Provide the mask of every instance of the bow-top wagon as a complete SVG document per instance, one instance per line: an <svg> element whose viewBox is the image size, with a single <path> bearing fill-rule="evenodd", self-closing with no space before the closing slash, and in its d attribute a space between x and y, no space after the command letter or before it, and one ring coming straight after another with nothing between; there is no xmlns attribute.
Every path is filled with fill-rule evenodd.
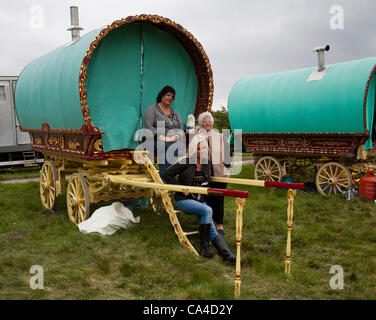
<svg viewBox="0 0 376 320"><path fill-rule="evenodd" d="M244 78L237 82L232 89L229 98L229 117L232 128L242 129L242 142L254 155L257 160L254 173L255 179L279 181L287 174L294 174L295 178L303 182L315 179L317 189L322 194L340 193L350 187L353 181L364 171L376 168L376 123L375 119L376 79L376 57L324 66L290 71L272 74L265 74ZM317 51L329 50L327 46Z"/></svg>
<svg viewBox="0 0 376 320"><path fill-rule="evenodd" d="M137 142L134 133L143 127L142 116L147 107L153 103L160 89L167 84L173 86L177 93L174 104L185 124L188 114L196 115L211 108L213 93L213 82L211 66L203 47L185 28L166 18L153 15L137 15L118 20L107 26L90 32L33 61L25 67L18 79L15 96L16 107L22 130L30 133L32 149L43 153L45 160L40 176L40 196L43 206L50 211L55 208L57 198L67 185L67 209L70 220L77 225L90 216L90 203L125 198L148 198L156 211L161 205L167 212L181 243L197 254L182 230L165 187L156 169L144 152L136 152ZM196 192L204 192L203 187ZM67 173L71 177L66 181Z"/></svg>

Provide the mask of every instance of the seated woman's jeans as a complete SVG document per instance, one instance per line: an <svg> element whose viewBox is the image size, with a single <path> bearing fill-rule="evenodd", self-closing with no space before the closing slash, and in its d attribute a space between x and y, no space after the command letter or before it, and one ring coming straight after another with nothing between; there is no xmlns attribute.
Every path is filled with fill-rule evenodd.
<svg viewBox="0 0 376 320"><path fill-rule="evenodd" d="M219 236L215 228L212 217L212 209L204 202L200 202L192 199L188 199L186 200L181 200L176 202L176 205L178 209L183 211L188 214L191 214L196 215L201 225L202 224L210 224L210 240L212 240Z"/></svg>

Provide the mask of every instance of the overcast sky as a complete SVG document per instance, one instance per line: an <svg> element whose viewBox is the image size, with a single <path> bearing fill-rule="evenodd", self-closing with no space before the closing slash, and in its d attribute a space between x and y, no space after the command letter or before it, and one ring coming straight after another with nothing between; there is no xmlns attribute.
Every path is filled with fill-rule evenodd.
<svg viewBox="0 0 376 320"><path fill-rule="evenodd" d="M313 47L328 44L332 47L326 54L326 63L330 64L373 56L376 52L376 0L370 0L223 0L101 0L0 0L0 76L18 75L29 62L54 49L70 41L70 32L66 31L70 24L69 5L79 5L80 25L84 28L81 35L100 27L105 26L118 19L137 14L155 14L166 17L184 26L204 47L212 66L214 78L214 99L213 108L217 109L222 105L227 107L227 99L233 85L243 77L265 73L271 73L314 66L318 63L316 55L312 51Z"/></svg>

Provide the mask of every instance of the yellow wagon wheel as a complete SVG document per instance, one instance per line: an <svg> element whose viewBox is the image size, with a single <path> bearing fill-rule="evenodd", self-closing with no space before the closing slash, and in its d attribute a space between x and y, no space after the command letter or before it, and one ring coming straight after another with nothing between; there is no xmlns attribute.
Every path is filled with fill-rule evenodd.
<svg viewBox="0 0 376 320"><path fill-rule="evenodd" d="M335 162L329 162L320 167L317 173L316 178L316 185L317 189L320 194L325 195L341 193L345 190L352 185L352 179L351 175L349 171L346 167L339 163Z"/></svg>
<svg viewBox="0 0 376 320"><path fill-rule="evenodd" d="M255 167L254 172L254 177L256 180L275 181L280 181L282 177L282 168L280 163L276 158L269 156L265 156L258 160Z"/></svg>
<svg viewBox="0 0 376 320"><path fill-rule="evenodd" d="M68 214L70 221L77 225L88 218L90 213L90 201L88 188L87 183L82 175L78 173L73 173L68 181L67 192L67 208Z"/></svg>
<svg viewBox="0 0 376 320"><path fill-rule="evenodd" d="M44 208L51 210L55 209L56 205L56 190L57 172L54 163L49 160L44 162L40 172L40 196L41 202Z"/></svg>

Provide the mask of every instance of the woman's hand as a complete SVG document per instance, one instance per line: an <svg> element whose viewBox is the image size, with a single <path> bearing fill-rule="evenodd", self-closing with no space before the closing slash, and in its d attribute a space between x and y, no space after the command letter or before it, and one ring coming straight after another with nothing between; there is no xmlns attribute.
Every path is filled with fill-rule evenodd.
<svg viewBox="0 0 376 320"><path fill-rule="evenodd" d="M175 141L179 140L179 136L177 135L175 135L171 137L165 137L165 142L177 142Z"/></svg>

